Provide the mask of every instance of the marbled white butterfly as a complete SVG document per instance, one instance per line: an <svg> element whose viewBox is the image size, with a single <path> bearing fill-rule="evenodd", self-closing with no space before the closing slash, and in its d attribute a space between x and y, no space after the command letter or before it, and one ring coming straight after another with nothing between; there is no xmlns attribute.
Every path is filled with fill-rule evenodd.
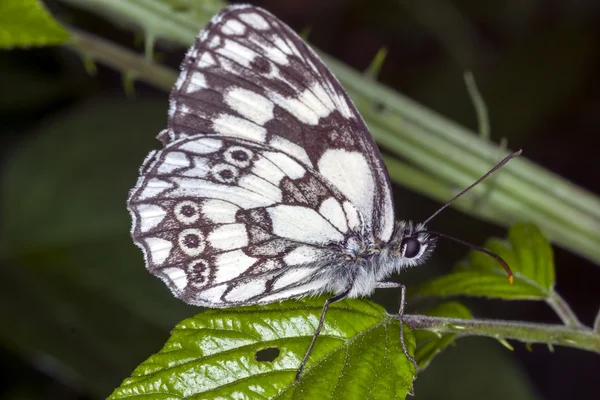
<svg viewBox="0 0 600 400"><path fill-rule="evenodd" d="M176 297L190 304L208 307L227 307L267 303L323 293L334 294L323 306L321 321L298 372L298 377L319 334L328 305L343 298L369 296L377 288L405 288L384 279L405 267L422 263L434 248L434 241L420 224L395 220L389 177L378 149L360 115L336 78L313 51L296 33L266 10L247 5L233 5L219 12L200 34L183 61L181 73L171 94L168 127L158 135L165 147L148 155L140 170L141 175L127 202L133 220L132 237L144 253L147 269L165 282ZM403 352L410 358L401 337Z"/></svg>

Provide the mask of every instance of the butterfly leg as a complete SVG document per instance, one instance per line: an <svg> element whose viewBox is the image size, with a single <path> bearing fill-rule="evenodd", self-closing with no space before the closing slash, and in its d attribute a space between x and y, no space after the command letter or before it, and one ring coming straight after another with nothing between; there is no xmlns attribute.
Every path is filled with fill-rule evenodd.
<svg viewBox="0 0 600 400"><path fill-rule="evenodd" d="M400 339L401 345L403 352L409 361L411 361L415 369L415 373L417 373L419 369L418 365L415 359L409 354L405 344L404 327L403 318L405 305L406 289L405 285L395 282L379 282L376 287L377 289L390 288L400 288L401 294L401 298L400 305L398 313L400 324Z"/></svg>
<svg viewBox="0 0 600 400"><path fill-rule="evenodd" d="M330 304L340 301L347 297L351 289L348 290L326 300L321 313L319 322L309 347L297 371L296 377L296 381L299 381L302 371L304 367L307 362L322 328L324 321L325 316L327 311Z"/></svg>

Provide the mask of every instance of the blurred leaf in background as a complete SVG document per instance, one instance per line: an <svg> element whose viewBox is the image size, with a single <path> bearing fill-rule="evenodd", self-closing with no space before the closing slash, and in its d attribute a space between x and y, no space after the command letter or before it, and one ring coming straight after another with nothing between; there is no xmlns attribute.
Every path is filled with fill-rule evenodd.
<svg viewBox="0 0 600 400"><path fill-rule="evenodd" d="M193 309L174 299L144 268L141 253L129 239L129 220L125 206L125 199L137 176L137 170L147 150L159 143L153 138L164 123L164 101L146 100L129 101L120 96L99 98L80 105L69 112L45 122L42 132L23 140L9 159L1 181L2 213L0 232L4 249L3 278L0 282L0 335L9 348L23 352L35 365L51 358L58 361L56 375L66 377L102 396L121 381L137 363L162 344L168 331Z"/></svg>
<svg viewBox="0 0 600 400"><path fill-rule="evenodd" d="M36 0L2 0L0 3L0 49L9 49L15 47L24 47L48 45L63 43L69 36L68 32L62 27L49 15L40 1Z"/></svg>

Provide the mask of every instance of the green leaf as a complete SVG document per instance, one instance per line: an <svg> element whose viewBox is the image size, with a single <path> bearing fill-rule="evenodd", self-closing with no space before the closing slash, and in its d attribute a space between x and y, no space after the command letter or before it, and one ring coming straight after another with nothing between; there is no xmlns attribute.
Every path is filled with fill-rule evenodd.
<svg viewBox="0 0 600 400"><path fill-rule="evenodd" d="M164 124L165 102L156 100L148 101L126 102L114 97L110 97L90 102L76 108L66 118L45 122L42 131L24 141L11 153L0 180L0 197L3 201L0 205L0 240L14 253L21 253L36 249L111 238L118 234L128 235L130 222L124 203L128 192L137 179L139 165L148 151L160 145L154 137Z"/></svg>
<svg viewBox="0 0 600 400"><path fill-rule="evenodd" d="M513 285L509 284L506 274L497 261L491 257L479 251L471 251L467 259L459 264L454 272L442 277L427 282L416 289L416 293L426 296L446 296L463 295L510 299L529 299L538 300L545 299L551 296L555 279L552 246L537 227L531 224L517 223L511 227L507 240L497 238L493 238L487 241L485 247L503 258L513 271L515 279Z"/></svg>
<svg viewBox="0 0 600 400"><path fill-rule="evenodd" d="M457 335L453 333L437 334L433 332L422 330L415 330L414 335L418 345L415 354L415 358L419 365L420 370L427 368L433 358L454 342ZM462 304L457 302L444 302L424 313L426 315L451 318L472 319L472 315L468 308Z"/></svg>
<svg viewBox="0 0 600 400"><path fill-rule="evenodd" d="M399 338L399 325L383 308L369 301L354 299L332 304L328 311L323 328L299 383L295 383L295 374L315 331L325 298L319 298L257 306L218 310L209 310L183 321L173 330L172 335L162 350L145 361L112 394L109 399L123 399L132 397L149 399L198 398L206 399L237 398L317 399L403 399L412 388L414 369L401 350ZM267 349L277 357L268 361L256 361L256 353ZM405 330L407 347L413 352L414 340L410 331Z"/></svg>
<svg viewBox="0 0 600 400"><path fill-rule="evenodd" d="M68 32L55 21L38 0L2 0L0 3L0 48L25 47L60 44L67 40L69 36Z"/></svg>

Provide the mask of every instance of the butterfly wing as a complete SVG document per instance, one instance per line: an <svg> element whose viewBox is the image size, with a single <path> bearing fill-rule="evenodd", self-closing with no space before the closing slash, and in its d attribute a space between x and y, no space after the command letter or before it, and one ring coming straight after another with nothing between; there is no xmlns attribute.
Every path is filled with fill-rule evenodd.
<svg viewBox="0 0 600 400"><path fill-rule="evenodd" d="M362 225L358 211L350 201L317 172L303 165L283 152L266 145L221 135L201 135L174 140L162 150L151 153L141 168L141 176L128 201L128 207L133 219L132 236L145 255L147 268L165 282L177 297L191 304L213 307L226 307L239 304L267 303L288 298L339 290L328 274L330 269L322 267L341 261L344 255L341 249L356 247Z"/></svg>
<svg viewBox="0 0 600 400"><path fill-rule="evenodd" d="M360 115L340 84L320 59L300 37L281 21L263 9L245 5L234 5L226 8L214 17L201 33L183 61L181 74L171 95L168 129L159 136L164 143L184 137L202 134L218 134L241 138L268 145L287 153L308 168L316 170L349 199L360 211L364 225L365 240L376 242L387 242L392 234L394 218L389 178L378 149Z"/></svg>

